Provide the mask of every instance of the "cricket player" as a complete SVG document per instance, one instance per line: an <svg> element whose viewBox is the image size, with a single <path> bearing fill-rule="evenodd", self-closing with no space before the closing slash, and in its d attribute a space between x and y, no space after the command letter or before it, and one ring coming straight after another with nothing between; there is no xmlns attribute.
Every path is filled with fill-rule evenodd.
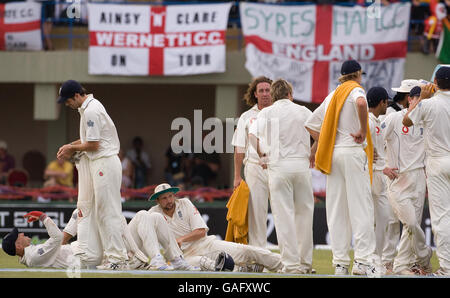
<svg viewBox="0 0 450 298"><path fill-rule="evenodd" d="M255 150L248 141L248 133L250 125L256 118L259 112L272 104L272 99L270 93L270 85L273 81L266 77L258 77L251 82L244 97L247 104L252 107L240 116L231 144L235 147L234 158L234 189L240 184L242 165L244 165L244 177L250 191L248 207L248 243L265 249L267 242L267 219L269 199L269 192L267 176L267 171L259 166L259 158Z"/></svg>
<svg viewBox="0 0 450 298"><path fill-rule="evenodd" d="M162 270L178 270L197 271L201 269L191 265L184 260L182 251L178 245L174 235L170 230L167 222L161 214L157 213L150 213L144 210L141 210L134 216L128 225L129 229L134 241L139 249L145 253L151 260L147 269ZM160 254L160 245L164 251L164 257ZM170 261L170 265L163 259L165 258Z"/></svg>
<svg viewBox="0 0 450 298"><path fill-rule="evenodd" d="M418 101L412 104L410 109L405 115L403 119L403 124L410 129L415 126L423 123L425 136L426 168L428 195L432 228L435 237L436 253L439 260L440 268L433 274L438 275L450 275L450 132L450 67L442 67L435 73L435 82L438 90L431 98L433 85L428 85L422 88L422 92Z"/></svg>
<svg viewBox="0 0 450 298"><path fill-rule="evenodd" d="M333 263L336 275L347 275L349 271L350 261L349 251L353 232L354 242L354 261L351 274L360 275L377 276L385 273L381 265L380 259L376 253L376 240L374 228L374 207L371 192L370 168L373 151L364 149L371 144L370 132L368 126L368 110L365 92L360 85L363 73L360 64L354 60L349 60L342 63L341 70L340 85L326 97L322 104L316 109L306 123L306 127L316 142L312 147L312 157L315 153L315 167L327 175L326 198L327 220L333 255Z"/></svg>
<svg viewBox="0 0 450 298"><path fill-rule="evenodd" d="M408 99L409 93L414 86L418 86L420 84L419 80L413 79L406 79L401 81L400 87L393 87L390 89L396 93L392 100L388 105L385 115L380 115L379 118L382 123L386 116L394 112L400 111L406 107L408 103Z"/></svg>
<svg viewBox="0 0 450 298"><path fill-rule="evenodd" d="M385 166L385 148L381 125L380 116L385 115L387 107L389 96L386 90L381 87L373 87L367 91L367 99L369 110L369 121L370 131L374 146L374 154L376 157L373 167L373 182L371 187L374 204L375 214L375 228L377 247L377 253L380 257L383 265L388 273L392 273L394 260L396 253L396 249L400 236L400 224L394 213L387 197L387 190L386 177L383 173Z"/></svg>
<svg viewBox="0 0 450 298"><path fill-rule="evenodd" d="M34 211L30 212L24 216L30 223L39 220L42 222L46 229L50 238L42 244L35 245L31 245L31 239L15 228L3 238L2 245L3 250L9 255L13 256L18 255L20 263L28 267L47 267L61 269L77 268L80 269L93 269L102 262L102 258L91 258L92 262L90 264L84 263L75 255L78 250L79 241L74 241L68 244L68 240L77 235L77 218L78 210L75 209L70 220L62 232L49 216L40 211ZM131 260L128 264L127 269L144 269L148 260L139 250L134 251L130 250L128 252ZM131 238L125 236L126 231L121 229L121 234L125 242ZM129 247L135 247L135 243L130 243ZM144 257L144 261L140 260Z"/></svg>
<svg viewBox="0 0 450 298"><path fill-rule="evenodd" d="M250 138L257 137L255 146L260 157L267 156L267 168L272 212L274 219L278 242L283 264L283 273L309 274L312 270L313 238L313 223L314 199L311 179L310 162L310 136L305 127L305 123L312 113L310 110L293 102L292 85L281 78L273 82L271 86L271 94L274 104L266 108L259 113L256 121L250 126ZM259 144L264 144L265 149L261 152Z"/></svg>
<svg viewBox="0 0 450 298"><path fill-rule="evenodd" d="M431 273L430 261L432 254L431 248L426 245L425 235L422 229L421 224L426 192L426 180L424 168L425 152L423 135L424 131L423 126L420 122L409 128L402 124L403 117L407 112L406 108L401 111L389 114L381 125L386 145L386 165L385 174L389 177L388 188L388 198L396 215L403 224L403 228L398 248L398 253L394 261L393 271L395 274L408 275ZM409 104L418 100L421 88L417 86L412 89L408 98Z"/></svg>
<svg viewBox="0 0 450 298"><path fill-rule="evenodd" d="M125 245L120 232L123 221L120 190L121 184L122 167L118 155L120 148L120 144L116 128L112 120L107 113L103 105L91 94L87 94L83 87L77 81L69 80L62 84L58 101L73 109L78 109L80 116L80 139L69 144L64 145L58 150L57 159L70 159L75 152L84 152L88 159L87 166L89 170L84 174L79 175L81 191L93 197L87 200L86 204L80 208L80 217L89 216L88 222L81 224L90 228L79 228L78 235L82 238L100 238L97 252L103 252L107 259L107 263L103 265L101 269L118 270L125 268L128 259ZM92 240L88 242L92 245Z"/></svg>
<svg viewBox="0 0 450 298"><path fill-rule="evenodd" d="M148 211L150 214L157 213L163 216L175 237L177 242L183 253L185 260L196 267L200 267L200 259L204 256L217 251L223 251L230 254L236 264L236 268L255 265L261 265L267 269L276 272L282 269L282 262L279 254L272 253L268 250L254 246L219 240L213 235L208 236L207 233L209 229L199 212L188 198L177 199L174 194L180 190L176 187L171 187L168 183L164 183L157 186L154 193L149 200L156 200L157 204Z"/></svg>

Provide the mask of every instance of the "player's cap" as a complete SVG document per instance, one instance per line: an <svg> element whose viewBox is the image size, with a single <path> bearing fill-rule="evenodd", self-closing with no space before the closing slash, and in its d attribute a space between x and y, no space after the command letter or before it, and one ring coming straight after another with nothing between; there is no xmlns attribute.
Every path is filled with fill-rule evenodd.
<svg viewBox="0 0 450 298"><path fill-rule="evenodd" d="M383 100L388 100L390 99L389 95L385 89L385 88L376 86L378 87L373 87L369 89L366 95L367 100L369 107L375 107Z"/></svg>
<svg viewBox="0 0 450 298"><path fill-rule="evenodd" d="M440 67L436 72L435 77L437 79L442 79L449 80L450 78L450 67L442 66L444 67Z"/></svg>
<svg viewBox="0 0 450 298"><path fill-rule="evenodd" d="M412 88L409 94L410 97L419 96L420 96L421 91L421 87L417 86L416 86Z"/></svg>
<svg viewBox="0 0 450 298"><path fill-rule="evenodd" d="M18 230L15 226L12 231L5 236L2 241L2 248L7 254L11 256L15 256L16 254L16 248L15 243L18 237Z"/></svg>
<svg viewBox="0 0 450 298"><path fill-rule="evenodd" d="M150 196L149 201L154 200L158 198L161 195L168 192L176 193L180 190L179 189L178 187L173 187L169 184L168 183L164 183L159 185L155 188L155 189L154 193Z"/></svg>
<svg viewBox="0 0 450 298"><path fill-rule="evenodd" d="M420 85L420 81L418 80L412 79L402 80L400 87L391 88L393 91L403 93L409 93L413 87Z"/></svg>
<svg viewBox="0 0 450 298"><path fill-rule="evenodd" d="M69 80L65 82L64 82L59 90L59 96L57 102L59 103L63 103L68 99L72 97L74 97L75 93L83 94L83 89L80 83L74 80Z"/></svg>
<svg viewBox="0 0 450 298"><path fill-rule="evenodd" d="M353 73L358 71L362 69L360 64L355 60L348 60L344 62L341 67L341 75L345 75ZM366 74L364 71L362 74Z"/></svg>

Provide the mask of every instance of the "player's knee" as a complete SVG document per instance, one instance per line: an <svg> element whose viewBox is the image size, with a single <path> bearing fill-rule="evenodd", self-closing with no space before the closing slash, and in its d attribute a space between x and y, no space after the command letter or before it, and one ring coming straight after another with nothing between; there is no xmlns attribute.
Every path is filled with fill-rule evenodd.
<svg viewBox="0 0 450 298"><path fill-rule="evenodd" d="M164 216L159 213L148 213L148 216L151 221L156 224L157 223L164 222Z"/></svg>

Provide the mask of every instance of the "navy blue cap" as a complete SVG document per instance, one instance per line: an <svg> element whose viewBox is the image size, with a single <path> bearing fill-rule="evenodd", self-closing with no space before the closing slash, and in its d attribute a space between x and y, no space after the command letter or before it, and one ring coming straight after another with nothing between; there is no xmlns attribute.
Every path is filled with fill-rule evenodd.
<svg viewBox="0 0 450 298"><path fill-rule="evenodd" d="M416 86L412 88L409 94L410 97L419 96L420 96L421 91L421 87L417 86Z"/></svg>
<svg viewBox="0 0 450 298"><path fill-rule="evenodd" d="M59 97L57 101L59 103L63 103L68 99L74 97L75 93L83 94L83 89L80 83L74 80L69 80L65 82L64 82L61 87L59 91Z"/></svg>
<svg viewBox="0 0 450 298"><path fill-rule="evenodd" d="M5 236L2 241L2 248L7 254L11 256L15 256L16 254L16 248L15 243L18 237L18 230L15 226L12 231Z"/></svg>
<svg viewBox="0 0 450 298"><path fill-rule="evenodd" d="M435 75L435 78L438 79L442 79L449 80L450 78L450 67L444 66L438 69Z"/></svg>
<svg viewBox="0 0 450 298"><path fill-rule="evenodd" d="M341 75L345 75L356 72L362 69L360 64L355 60L348 60L344 62L341 67ZM362 74L366 74L364 71Z"/></svg>
<svg viewBox="0 0 450 298"><path fill-rule="evenodd" d="M376 86L369 89L366 95L367 100L369 107L375 107L383 100L389 100L390 98L385 88Z"/></svg>

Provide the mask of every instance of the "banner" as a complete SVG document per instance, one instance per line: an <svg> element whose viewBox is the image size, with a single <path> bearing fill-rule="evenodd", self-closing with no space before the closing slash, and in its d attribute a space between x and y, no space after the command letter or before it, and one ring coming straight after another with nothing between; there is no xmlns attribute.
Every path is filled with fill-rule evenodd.
<svg viewBox="0 0 450 298"><path fill-rule="evenodd" d="M404 65L407 52L407 41L410 13L410 3L399 3L383 6L376 4L367 8L359 6L317 5L271 5L248 3L243 2L239 4L243 32L246 44L246 67L253 77L264 75L272 79L283 78L294 85L294 98L302 101L320 103L337 86L342 62L351 58L359 61L367 75L363 79L362 85L367 89L373 86L383 86L390 92L390 87L399 85L404 76Z"/></svg>
<svg viewBox="0 0 450 298"><path fill-rule="evenodd" d="M6 50L10 51L17 50L32 50L36 51L42 49L41 26L41 4L33 2L11 2L13 3L0 4L0 50Z"/></svg>
<svg viewBox="0 0 450 298"><path fill-rule="evenodd" d="M134 75L186 75L225 72L225 35L231 3L217 4L183 5L152 6L148 5L122 5L96 4L88 3L90 44L89 49L89 74Z"/></svg>

